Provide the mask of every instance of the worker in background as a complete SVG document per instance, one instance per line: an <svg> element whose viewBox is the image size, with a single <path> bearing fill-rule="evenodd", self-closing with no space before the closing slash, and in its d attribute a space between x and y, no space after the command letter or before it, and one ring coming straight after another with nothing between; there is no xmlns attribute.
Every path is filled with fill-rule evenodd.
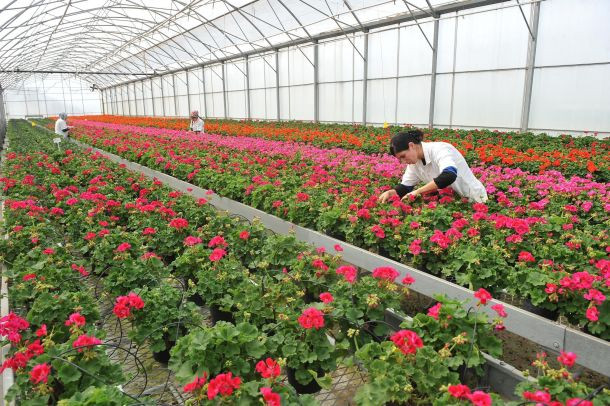
<svg viewBox="0 0 610 406"><path fill-rule="evenodd" d="M423 142L423 133L417 129L396 134L390 141L390 153L396 157L402 164L408 164L403 176L401 183L392 189L381 194L377 199L382 203L386 202L393 196L397 194L402 200L448 187L461 196L468 198L472 202L484 202L488 199L485 187L474 175L460 152L451 144L444 142ZM414 188L420 183L425 183L422 187Z"/></svg>
<svg viewBox="0 0 610 406"><path fill-rule="evenodd" d="M55 133L65 138L69 137L69 131L71 127L67 125L67 114L65 113L60 113L58 118L55 124Z"/></svg>
<svg viewBox="0 0 610 406"><path fill-rule="evenodd" d="M197 110L195 110L191 112L191 119L189 127L189 131L194 131L195 133L199 133L204 131L204 121L200 118Z"/></svg>

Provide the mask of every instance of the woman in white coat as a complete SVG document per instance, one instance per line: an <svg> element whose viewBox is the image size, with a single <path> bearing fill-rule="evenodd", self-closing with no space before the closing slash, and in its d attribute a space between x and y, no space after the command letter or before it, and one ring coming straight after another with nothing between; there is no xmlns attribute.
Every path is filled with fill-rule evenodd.
<svg viewBox="0 0 610 406"><path fill-rule="evenodd" d="M72 128L68 126L66 121L67 119L67 114L65 113L61 113L60 112L59 117L56 121L55 126L55 133L60 136L66 139L69 135L69 129Z"/></svg>
<svg viewBox="0 0 610 406"><path fill-rule="evenodd" d="M423 142L423 133L417 129L396 134L390 141L390 153L399 159L401 163L407 164L402 180L396 187L381 194L378 199L382 203L388 201L392 196L397 195L402 199L435 191L442 188L450 187L455 192L473 202L484 202L488 199L485 187L474 175L460 152L451 144L444 142ZM424 183L422 187L416 188L419 183Z"/></svg>
<svg viewBox="0 0 610 406"><path fill-rule="evenodd" d="M204 131L204 121L200 118L197 110L195 110L191 112L191 119L189 127L189 131L194 131L195 133L199 133Z"/></svg>

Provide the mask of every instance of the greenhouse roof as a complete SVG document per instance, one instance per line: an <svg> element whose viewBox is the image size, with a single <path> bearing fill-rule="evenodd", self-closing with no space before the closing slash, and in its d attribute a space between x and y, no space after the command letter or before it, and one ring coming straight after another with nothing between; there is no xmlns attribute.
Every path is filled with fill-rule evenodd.
<svg viewBox="0 0 610 406"><path fill-rule="evenodd" d="M273 49L287 44L312 42L322 34L342 35L385 21L399 21L400 17L427 18L437 14L438 9L454 10L458 7L466 8L500 2L496 0L365 0L193 0L189 1L153 0L5 0L0 3L0 87L7 88L16 85L33 73L76 72L102 87L108 86L144 77Z"/></svg>

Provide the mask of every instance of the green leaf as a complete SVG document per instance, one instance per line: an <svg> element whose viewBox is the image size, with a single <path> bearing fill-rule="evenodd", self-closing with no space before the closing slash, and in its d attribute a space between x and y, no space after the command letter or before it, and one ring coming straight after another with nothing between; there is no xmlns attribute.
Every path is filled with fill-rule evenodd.
<svg viewBox="0 0 610 406"><path fill-rule="evenodd" d="M69 364L64 364L58 368L58 377L64 384L77 381L81 378L81 372L75 367Z"/></svg>

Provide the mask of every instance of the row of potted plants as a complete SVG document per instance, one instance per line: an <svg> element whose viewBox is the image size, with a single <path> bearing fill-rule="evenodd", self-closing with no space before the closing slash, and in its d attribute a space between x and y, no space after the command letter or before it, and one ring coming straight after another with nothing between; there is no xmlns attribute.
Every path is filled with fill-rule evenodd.
<svg viewBox="0 0 610 406"><path fill-rule="evenodd" d="M605 339L609 337L610 314L606 298L610 290L610 270L608 238L610 203L608 184L577 177L567 179L557 172L536 175L519 170L495 167L481 167L473 169L487 187L490 199L486 204L469 204L443 189L439 195L412 202L393 201L389 204L380 204L375 199L403 170L394 158L364 155L340 149L327 150L292 143L212 135L194 136L185 132L80 121L76 121L75 136L88 143L276 215L451 280L475 290L482 286L496 294L505 291L551 312L550 316L556 318L558 312L587 331Z"/></svg>
<svg viewBox="0 0 610 406"><path fill-rule="evenodd" d="M490 164L516 168L534 172L541 172L547 170L559 170L565 175L575 175L584 176L591 172L598 181L610 181L610 142L594 133L584 137L574 137L567 135L556 137L540 134L483 130L423 129L426 140L450 142L458 148L469 162L480 164ZM397 126L386 126L382 128L370 126L316 123L206 119L206 132L231 136L243 136L288 141L302 142L325 148L337 147L356 150L366 153L387 153L390 135L406 128ZM179 130L188 130L188 120L180 118L109 116L84 116L75 118L110 123Z"/></svg>
<svg viewBox="0 0 610 406"><path fill-rule="evenodd" d="M110 399L121 405L132 401L113 386L122 381L118 367L110 363L104 351L103 333L93 325L100 319L100 301L93 298L89 282L102 286L102 297L111 298L113 316L130 325L131 338L159 352L181 335L171 352L170 365L192 401L204 404L253 404L312 404L312 397L299 397L277 378L284 367L292 369L297 386L315 380L324 386L337 363L364 364L370 379L356 394L357 404L374 405L390 401L426 404L503 404L499 397L461 385L456 372L462 365L477 369L482 365L481 350L499 356L499 340L493 336L493 328L501 329L503 308L496 308L499 317L490 324L483 312L463 310L461 304L443 297L428 313L418 315L393 334L380 321L383 308L396 304L404 290L393 283L398 273L390 268L377 268L372 275L363 275L349 265L341 264L340 257L302 245L289 236L268 236L260 224L248 225L218 214L203 201L196 201L117 168L97 154L75 150L55 151L48 138L23 124L11 123L11 146L2 180L5 189L9 238L3 244L4 260L10 265L11 307L28 313L24 318L14 313L0 322L0 334L14 343L6 368L16 369L17 383L10 391L26 404L44 404L65 396L61 404L105 404ZM532 382L518 390L524 396L551 397L561 402L587 404L591 390L575 381L566 368L573 366L575 354L561 354L562 370L550 372L547 390ZM185 297L198 294L207 304L230 313L234 323L222 322L204 328L199 314ZM475 295L483 307L492 295L481 288ZM372 338L388 335L391 340L379 343ZM602 393L593 402L605 402L607 393ZM390 381L395 372L402 386Z"/></svg>

